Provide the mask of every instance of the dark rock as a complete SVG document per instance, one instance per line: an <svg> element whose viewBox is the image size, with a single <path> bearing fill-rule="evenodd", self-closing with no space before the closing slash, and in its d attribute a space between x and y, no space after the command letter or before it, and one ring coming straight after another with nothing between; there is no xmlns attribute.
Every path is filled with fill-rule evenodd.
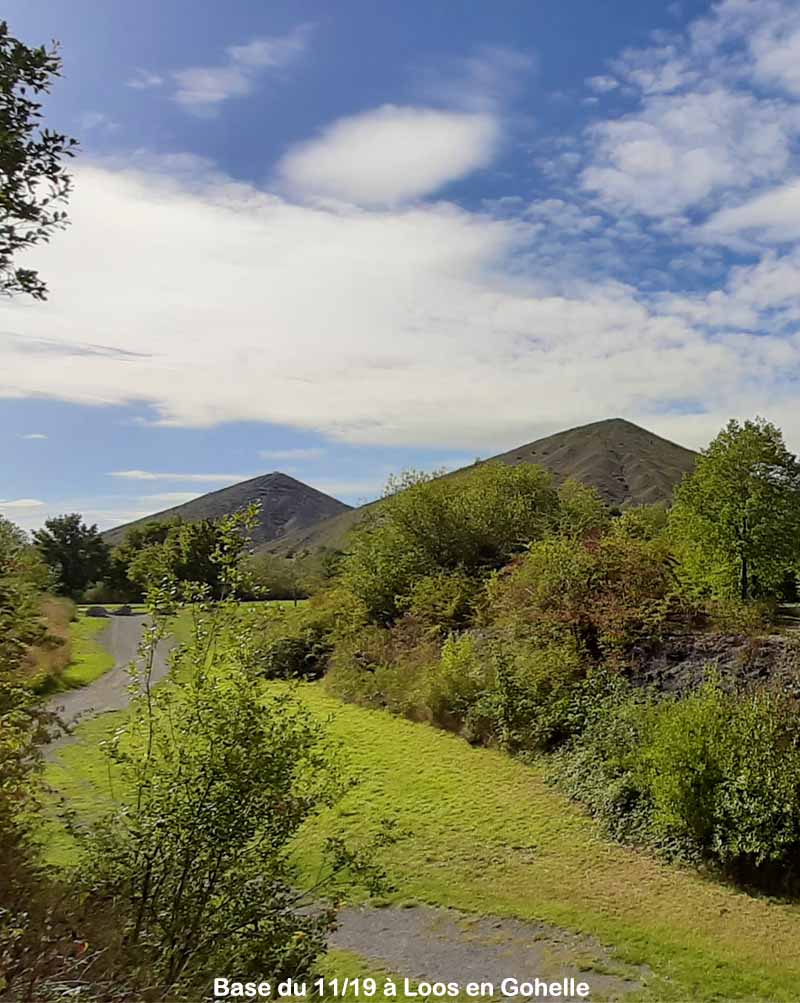
<svg viewBox="0 0 800 1003"><path fill-rule="evenodd" d="M85 616L96 617L106 617L110 615L106 607L94 605L87 608L84 614Z"/></svg>
<svg viewBox="0 0 800 1003"><path fill-rule="evenodd" d="M800 694L800 643L796 637L778 634L759 636L723 635L704 633L678 636L665 639L658 649L630 663L628 673L632 684L655 688L661 692L682 695L695 690L715 675L724 688L731 690L772 683L787 693Z"/></svg>

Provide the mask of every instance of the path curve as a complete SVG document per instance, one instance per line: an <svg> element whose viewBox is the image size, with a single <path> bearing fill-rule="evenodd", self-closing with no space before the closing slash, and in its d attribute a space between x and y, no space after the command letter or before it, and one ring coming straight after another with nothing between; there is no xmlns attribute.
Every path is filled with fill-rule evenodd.
<svg viewBox="0 0 800 1003"><path fill-rule="evenodd" d="M110 615L108 628L101 633L97 639L113 656L115 663L113 668L93 682L83 687L58 694L48 701L47 710L57 715L61 722L71 728L80 721L88 719L100 713L126 708L130 700L128 667L138 658L138 648L143 626L149 621L149 617L141 615L120 616ZM176 643L174 637L167 637L160 641L155 653L151 682L156 683L167 674L169 667L169 652ZM71 740L70 735L60 730L57 736L50 743L48 752Z"/></svg>

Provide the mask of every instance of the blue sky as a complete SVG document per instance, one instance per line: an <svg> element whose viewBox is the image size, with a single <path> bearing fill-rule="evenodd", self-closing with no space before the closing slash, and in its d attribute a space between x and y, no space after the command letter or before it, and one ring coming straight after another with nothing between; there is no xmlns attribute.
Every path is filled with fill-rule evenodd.
<svg viewBox="0 0 800 1003"><path fill-rule="evenodd" d="M721 4L570 0L499 0L493 3L213 3L208 0L99 4L92 0L9 0L3 10L12 31L30 43L60 39L65 73L47 104L48 124L80 138L69 230L27 256L50 284L49 302L0 302L0 512L31 528L53 513L78 510L105 528L255 474L278 468L352 503L376 496L389 473L407 467L450 468L576 424L622 415L690 446L703 446L728 417L764 414L784 427L791 447L800 448L797 383L800 354L800 8L795 0L725 0Z"/></svg>

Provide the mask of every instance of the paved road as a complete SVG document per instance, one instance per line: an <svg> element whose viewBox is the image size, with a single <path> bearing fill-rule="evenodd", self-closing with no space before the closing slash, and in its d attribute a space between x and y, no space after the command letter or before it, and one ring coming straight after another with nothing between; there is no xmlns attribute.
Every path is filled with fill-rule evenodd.
<svg viewBox="0 0 800 1003"><path fill-rule="evenodd" d="M70 726L106 711L122 709L129 703L130 695L128 688L131 682L127 667L137 659L137 651L143 625L149 619L143 615L113 616L108 617L108 627L97 640L110 651L115 660L114 667L92 683L84 687L59 694L48 701L47 709L56 713L65 724ZM168 653L175 643L173 638L165 638L156 649L151 680L155 683L166 675L168 668ZM71 739L62 733L50 743L49 752Z"/></svg>

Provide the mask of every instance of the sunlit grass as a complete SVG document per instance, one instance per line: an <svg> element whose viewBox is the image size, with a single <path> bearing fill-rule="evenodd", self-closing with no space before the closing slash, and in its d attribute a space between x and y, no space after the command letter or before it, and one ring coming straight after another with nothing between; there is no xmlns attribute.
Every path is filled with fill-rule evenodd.
<svg viewBox="0 0 800 1003"><path fill-rule="evenodd" d="M455 736L383 713L337 702L318 685L305 685L298 691L316 715L331 719L329 728L362 781L339 807L311 825L298 848L303 866L313 868L323 836L334 832L358 838L374 830L382 817L396 818L403 838L385 853L385 861L398 888L394 902L413 900L477 913L542 921L593 935L614 950L622 962L649 965L655 975L641 996L655 1000L697 1000L728 999L797 1000L800 981L800 907L749 896L684 869L604 840L592 820L545 783L543 768L527 766L497 751L471 747ZM109 713L79 728L80 742L63 749L48 770L48 780L80 814L90 815L111 802L113 780L97 745L124 717ZM70 840L54 825L48 836L50 859L61 864L70 859Z"/></svg>

